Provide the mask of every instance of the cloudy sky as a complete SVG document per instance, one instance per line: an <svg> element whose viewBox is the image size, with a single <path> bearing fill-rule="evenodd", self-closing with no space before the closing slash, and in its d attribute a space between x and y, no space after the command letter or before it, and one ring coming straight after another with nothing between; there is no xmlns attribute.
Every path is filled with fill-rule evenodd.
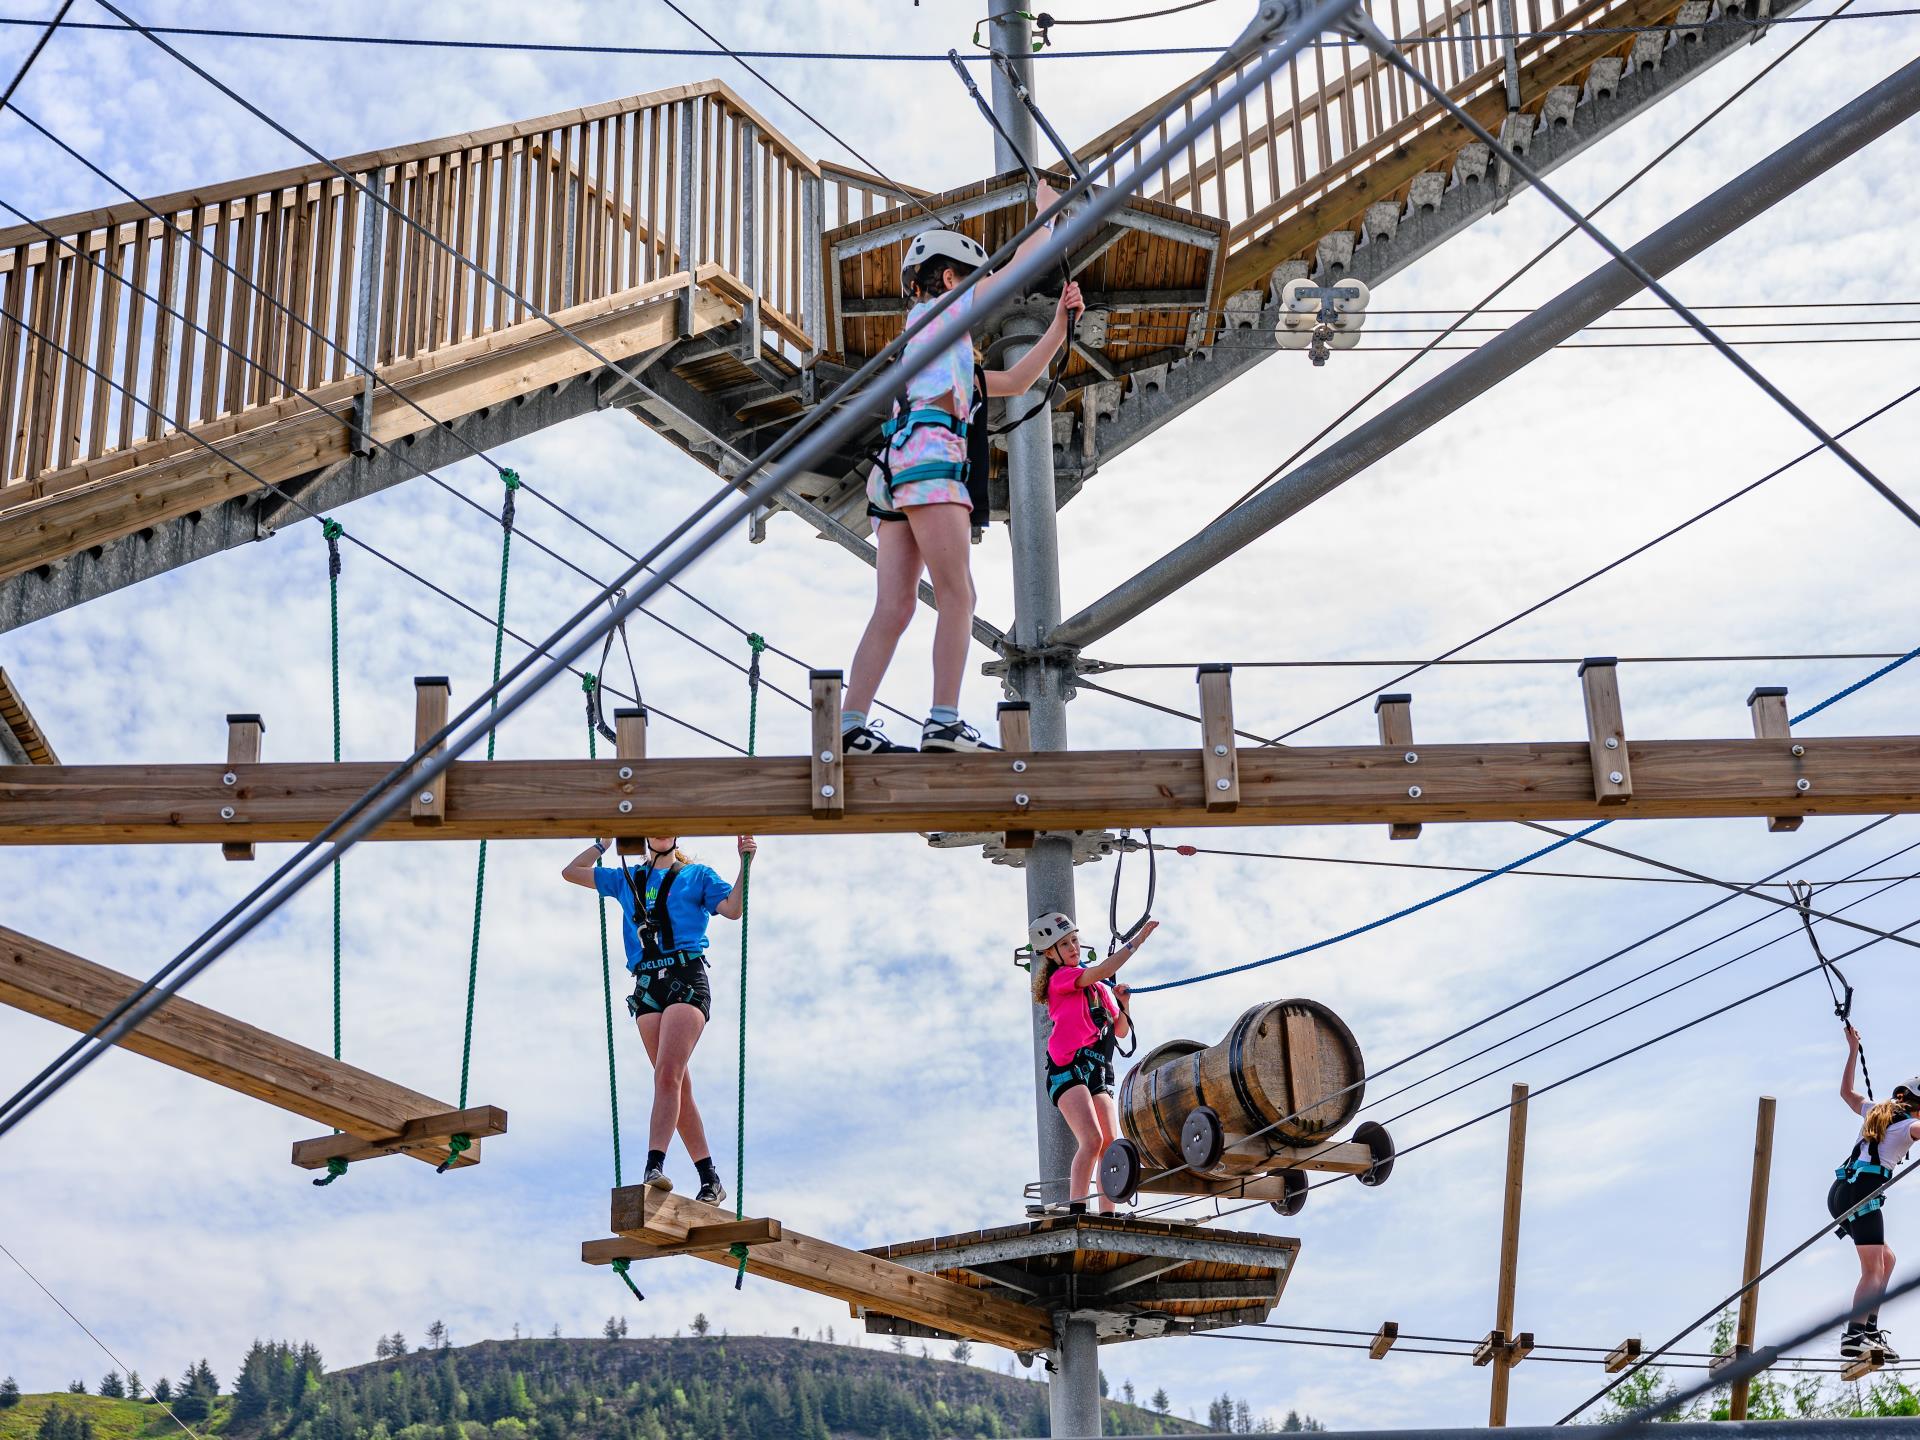
<svg viewBox="0 0 1920 1440"><path fill-rule="evenodd" d="M593 902L557 877L577 843L499 844L489 866L471 1097L512 1111L513 1131L457 1176L392 1159L318 1191L284 1157L313 1126L130 1056L110 1056L0 1144L0 1239L122 1357L151 1378L207 1354L224 1378L253 1336L312 1338L335 1367L371 1358L376 1336L445 1319L457 1342L527 1331L590 1334L616 1311L639 1333L673 1334L701 1310L730 1331L849 1330L844 1306L683 1260L647 1270L643 1307L576 1251L604 1228L611 1169ZM1392 658L1431 655L1532 603L1801 452L1804 433L1707 348L1560 350L1093 649L1112 662ZM1012 1222L1035 1166L1019 874L901 837L769 841L755 879L748 1060L748 1210L856 1246ZM1569 1346L1661 1339L1738 1284L1755 1096L1780 1098L1769 1253L1811 1233L1852 1126L1833 1095L1843 1051L1824 988L1808 978L1541 1098L1533 1107L1519 1285L1520 1325ZM310 524L1 638L0 653L66 761L198 760L223 754L225 711L263 711L269 759L322 757L329 746L325 545ZM1915 645L1914 531L1837 462L1818 457L1470 653L1511 656L1899 653ZM1144 1040L1215 1039L1248 1004L1293 994L1323 999L1349 1021L1375 1068L1701 908L1722 894L1598 853L1561 852L1550 867L1629 879L1508 877L1346 944L1140 1001ZM846 160L823 134L725 59L409 50L191 38L180 45L318 147L342 155L719 75L811 154ZM1387 1187L1327 1186L1295 1220L1255 1212L1230 1222L1302 1238L1279 1322L1477 1337L1492 1325L1505 1123L1495 1119L1406 1158ZM1404 357L1355 351L1320 369L1277 357L1105 469L1060 518L1069 611L1197 527ZM1668 960L1673 965L1452 1075L1485 1080L1392 1125L1403 1147L1753 991L1807 963L1806 941L1775 906L1739 898L1391 1077L1409 1081ZM452 844L362 849L346 862L347 1058L435 1095L456 1090L475 852ZM61 33L19 94L20 105L137 189L153 194L293 163L295 151L137 37ZM1900 215L1913 213L1920 144L1907 126L1671 277L1699 305L1913 301ZM1347 930L1449 887L1459 875L1274 859L1166 856L1143 984L1255 959ZM0 853L3 922L127 972L151 970L261 878L205 847ZM1480 1423L1487 1375L1457 1360L1179 1339L1104 1351L1106 1373L1198 1409L1222 1389L1339 1424ZM1635 239L1892 70L1920 32L1897 18L1831 25L1606 212L1611 234ZM411 675L445 671L463 701L486 681L487 628L352 549L341 586L349 758L393 758L410 737ZM768 73L889 172L931 188L967 182L990 165L990 137L943 64L772 61ZM866 615L871 573L782 520L759 548L734 536L686 578L697 596L811 664L844 665ZM534 484L631 547L650 542L708 493L712 477L623 415L603 414L500 452ZM662 5L273 6L276 24L332 32L676 46L700 42ZM193 986L196 999L323 1049L329 1032L329 904L316 886ZM1797 710L1875 668L1868 660L1623 665L1626 725L1633 736L1743 735L1753 685L1788 684ZM964 43L978 6L879 0L800 8L754 1L700 10L736 46L925 53ZM1571 666L1434 669L1412 682L1418 736L1494 740L1580 737L1580 689ZM343 511L346 527L484 610L492 604L499 530L440 491L416 483ZM1559 232L1545 202L1526 196L1383 287L1382 305L1461 308ZM1390 844L1382 828L1166 833L1165 840L1333 858L1492 866L1537 847L1530 830L1429 827L1418 844ZM1907 344L1758 346L1747 353L1828 426L1851 424L1913 383ZM1749 822L1633 822L1604 838L1710 875L1749 881L1845 836L1862 822L1814 819L1792 836ZM1798 28L1746 49L1556 175L1571 199L1590 205L1784 50ZM15 1268L0 1264L0 1368L34 1391L99 1377L107 1361ZM1065 135L1093 134L1192 71L1193 56L1049 61L1037 89ZM647 698L734 742L745 738L741 676L647 620L632 632ZM1235 677L1241 723L1277 732L1386 682L1392 670L1265 670ZM33 213L66 212L113 198L11 117L0 117L0 197ZM716 924L715 1020L693 1072L731 1180L738 927ZM1908 1071L1903 947L1878 944L1847 964L1880 1087ZM1766 1288L1762 1338L1839 1307L1853 1283L1847 1247L1826 1242ZM1920 822L1897 818L1787 873L1816 880L1920 872ZM1183 722L1088 692L1070 710L1076 746L1190 746ZM541 634L585 598L584 581L526 548L516 551L512 621ZM1807 734L1911 731L1920 665L1822 713ZM557 685L501 732L503 756L579 754L579 693ZM1514 1420L1549 1421L1600 1382L1592 1367L1528 1363L1514 1378ZM1898 408L1848 442L1909 496L1920 421ZM1245 8L1228 3L1104 36L1143 46L1224 42ZM9 1092L68 1038L42 1021L0 1013L0 1081ZM522 505L522 529L605 575L617 557L550 510ZM643 1151L647 1075L630 1031L619 1048L629 1176ZM1501 303L1535 305L1597 263L1582 243L1564 245ZM985 617L1011 619L1005 530L974 555ZM923 615L883 693L915 714L927 701ZM215 27L260 23L259 7L143 3L140 18ZM1508 1069L1500 1065L1681 978L1726 969ZM1185 668L1118 675L1116 687L1184 706L1193 684ZM744 659L740 634L676 597L659 614ZM1370 706L1358 702L1305 733L1302 744L1371 741ZM804 711L769 696L761 749L802 750ZM1897 887L1852 913L1888 928L1920 917L1920 894ZM1098 933L1111 867L1080 871L1080 909ZM446 478L491 508L499 483L473 462ZM660 724L659 753L711 754L711 742ZM33 32L0 30L0 72L11 73ZM965 703L983 721L997 696L976 674ZM1914 1222L1898 1197L1889 1208L1895 1248ZM728 840L691 845L731 874ZM1388 1117L1445 1087L1432 1084L1372 1113ZM769 678L803 690L800 670L770 660Z"/></svg>

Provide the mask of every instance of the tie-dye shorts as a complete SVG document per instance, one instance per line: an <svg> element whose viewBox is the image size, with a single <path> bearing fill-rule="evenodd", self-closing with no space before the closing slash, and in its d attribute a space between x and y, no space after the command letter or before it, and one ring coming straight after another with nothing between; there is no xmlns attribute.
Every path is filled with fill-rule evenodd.
<svg viewBox="0 0 1920 1440"><path fill-rule="evenodd" d="M893 478L890 491L883 470L877 465L871 470L867 487L870 514L875 525L909 507L950 503L971 506L972 500L966 483L967 447L965 436L937 424L920 424L892 440L889 455Z"/></svg>

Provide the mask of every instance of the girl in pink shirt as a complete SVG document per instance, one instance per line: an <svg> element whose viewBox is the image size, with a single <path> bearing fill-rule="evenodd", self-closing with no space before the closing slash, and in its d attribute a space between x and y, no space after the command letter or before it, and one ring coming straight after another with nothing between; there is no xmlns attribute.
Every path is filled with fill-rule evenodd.
<svg viewBox="0 0 1920 1440"><path fill-rule="evenodd" d="M1157 927L1157 921L1148 920L1136 935L1101 963L1085 967L1075 921L1058 912L1037 917L1030 926L1033 1002L1047 1005L1052 1026L1048 1041L1047 1091L1075 1137L1077 1149L1071 1166L1069 1212L1084 1213L1094 1171L1105 1148L1117 1137L1119 1126L1110 1048L1103 1042L1110 1036L1126 1039L1132 1027L1126 1004L1128 987L1107 985ZM1112 1213L1115 1207L1102 1195L1098 1201L1099 1213Z"/></svg>

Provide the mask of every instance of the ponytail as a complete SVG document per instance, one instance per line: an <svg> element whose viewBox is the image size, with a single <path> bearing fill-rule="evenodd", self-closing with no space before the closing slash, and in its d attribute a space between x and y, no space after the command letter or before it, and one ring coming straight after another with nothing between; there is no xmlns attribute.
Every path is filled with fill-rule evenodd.
<svg viewBox="0 0 1920 1440"><path fill-rule="evenodd" d="M1893 1102L1889 1099L1877 1103L1867 1110L1863 1117L1862 1138L1876 1145L1884 1139L1889 1128L1898 1113Z"/></svg>
<svg viewBox="0 0 1920 1440"><path fill-rule="evenodd" d="M1035 952L1031 969L1031 990L1033 1002L1037 1005L1046 1003L1048 999L1051 977L1061 964L1057 957L1045 952Z"/></svg>

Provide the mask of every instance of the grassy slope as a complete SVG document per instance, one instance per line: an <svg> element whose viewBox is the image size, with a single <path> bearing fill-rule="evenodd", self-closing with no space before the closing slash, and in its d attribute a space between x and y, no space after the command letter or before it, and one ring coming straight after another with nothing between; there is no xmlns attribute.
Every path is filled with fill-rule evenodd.
<svg viewBox="0 0 1920 1440"><path fill-rule="evenodd" d="M85 1416L91 1422L96 1440L155 1440L179 1430L158 1405L145 1401L116 1400L96 1395L57 1394L22 1396L20 1405L0 1411L0 1440L33 1440L47 1408L58 1403L71 1412ZM209 1420L193 1427L203 1435L223 1428L225 1406L221 1403Z"/></svg>

